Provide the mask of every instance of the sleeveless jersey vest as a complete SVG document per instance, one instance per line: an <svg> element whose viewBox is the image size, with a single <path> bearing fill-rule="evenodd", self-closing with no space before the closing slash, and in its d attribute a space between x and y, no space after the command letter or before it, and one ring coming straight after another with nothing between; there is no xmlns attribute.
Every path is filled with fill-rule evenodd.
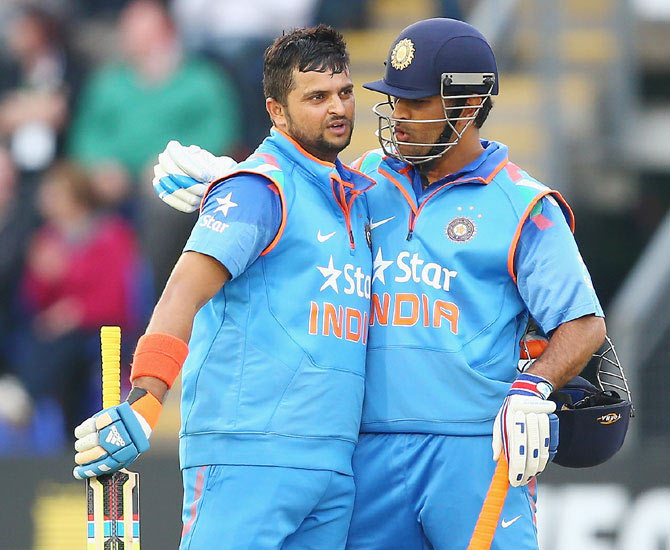
<svg viewBox="0 0 670 550"><path fill-rule="evenodd" d="M210 464L268 465L332 470L351 475L351 456L358 435L363 397L365 352L368 335L371 259L364 226L369 218L364 190L375 183L368 178L340 164L325 163L311 156L289 137L274 127L270 136L226 179L240 172L260 175L276 188L282 198L282 226L275 240L247 270L228 283L196 316L188 359L183 369L182 422L180 453L182 467Z"/></svg>
<svg viewBox="0 0 670 550"><path fill-rule="evenodd" d="M377 186L369 193L374 267L373 271L370 336L368 346L366 388L362 432L414 432L459 435L491 434L493 420L515 376L519 354L519 345L529 314L515 284L514 252L524 221L539 207L542 196L558 201L571 222L571 212L558 193L545 187L507 160L507 148L498 144L490 144L496 148L474 172L438 186L418 205L410 178L417 177L408 166L374 151L364 156L359 169L377 180Z"/></svg>

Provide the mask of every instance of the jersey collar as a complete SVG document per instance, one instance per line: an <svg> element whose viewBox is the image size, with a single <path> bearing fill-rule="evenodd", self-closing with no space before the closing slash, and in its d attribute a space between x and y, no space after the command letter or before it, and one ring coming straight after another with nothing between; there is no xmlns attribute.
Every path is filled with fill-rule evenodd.
<svg viewBox="0 0 670 550"><path fill-rule="evenodd" d="M432 183L429 188L446 184L467 183L471 183L488 184L508 161L508 148L503 144L493 141L479 140L484 150L476 159L458 171Z"/></svg>
<svg viewBox="0 0 670 550"><path fill-rule="evenodd" d="M454 174L450 174L432 183L424 189L420 176L416 170L412 170L412 186L417 198L427 194L438 188L448 185L455 185L465 183L488 184L505 165L508 161L508 148L504 144L494 141L480 140L484 150L476 159ZM406 173L408 164L386 156L385 161L395 172Z"/></svg>
<svg viewBox="0 0 670 550"><path fill-rule="evenodd" d="M270 136L265 140L276 147L287 157L313 175L316 182L321 185L330 187L332 179L344 183L345 187L360 192L366 190L376 183L371 178L345 165L337 158L334 163L319 159L304 149L295 139L276 127L272 127Z"/></svg>

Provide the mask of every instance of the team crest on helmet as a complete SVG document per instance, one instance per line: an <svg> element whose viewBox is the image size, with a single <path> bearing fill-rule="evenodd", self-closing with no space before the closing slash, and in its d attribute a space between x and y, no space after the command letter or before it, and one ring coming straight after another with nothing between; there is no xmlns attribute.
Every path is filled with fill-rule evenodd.
<svg viewBox="0 0 670 550"><path fill-rule="evenodd" d="M476 225L472 219L464 216L460 216L451 220L447 226L445 232L446 236L453 242L466 242L472 239L475 235L477 231Z"/></svg>
<svg viewBox="0 0 670 550"><path fill-rule="evenodd" d="M391 65L398 70L402 70L406 68L411 64L414 57L415 48L413 42L409 39L406 38L398 42L395 46L391 54Z"/></svg>

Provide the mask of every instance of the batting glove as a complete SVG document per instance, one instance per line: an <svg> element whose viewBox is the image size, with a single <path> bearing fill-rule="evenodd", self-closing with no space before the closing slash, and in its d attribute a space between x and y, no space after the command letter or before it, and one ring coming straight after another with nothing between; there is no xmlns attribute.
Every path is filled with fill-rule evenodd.
<svg viewBox="0 0 670 550"><path fill-rule="evenodd" d="M218 157L195 145L186 147L174 140L169 142L165 150L158 156L158 163L154 167L153 187L159 198L175 209L188 213L198 210L202 197L210 184L233 171L237 164L235 160L227 156Z"/></svg>
<svg viewBox="0 0 670 550"><path fill-rule="evenodd" d="M77 439L75 443L75 462L80 466L74 467L73 474L76 479L89 478L112 473L129 465L143 452L150 448L149 439L157 419L160 403L155 397L144 390L136 388L129 395L129 400L119 405L102 410L75 428L74 434ZM153 411L148 416L155 417L147 419L139 411Z"/></svg>
<svg viewBox="0 0 670 550"><path fill-rule="evenodd" d="M512 385L494 422L493 435L493 458L496 462L503 451L509 466L509 484L515 487L527 484L535 476L543 471L549 459L551 436L549 415L555 411L556 403L547 399L553 389L552 385L544 378L523 372Z"/></svg>

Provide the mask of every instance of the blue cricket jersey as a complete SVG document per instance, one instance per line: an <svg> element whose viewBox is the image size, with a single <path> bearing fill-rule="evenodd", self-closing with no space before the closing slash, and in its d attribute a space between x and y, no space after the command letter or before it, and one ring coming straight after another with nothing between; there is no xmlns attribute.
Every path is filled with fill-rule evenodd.
<svg viewBox="0 0 670 550"><path fill-rule="evenodd" d="M233 279L246 270L248 266L260 256L264 249L268 247L280 229L282 216L279 192L265 177L254 174L239 174L220 183L208 193L202 206L200 216L183 251L194 251L209 255L216 259L227 268ZM225 239L221 236L225 230Z"/></svg>
<svg viewBox="0 0 670 550"><path fill-rule="evenodd" d="M373 258L371 321L367 360L366 391L361 430L365 432L411 432L462 435L491 435L494 419L512 381L516 378L520 344L530 313L547 333L559 324L589 314L603 314L571 233L572 212L560 196L508 161L505 145L483 141L484 153L464 169L423 189L418 174L405 164L383 156L378 150L368 153L359 164L361 171L375 178L379 184L368 194Z"/></svg>
<svg viewBox="0 0 670 550"><path fill-rule="evenodd" d="M369 218L365 192L375 181L339 163L323 162L306 152L288 136L274 127L270 135L236 171L210 189L188 249L218 258L235 275L196 315L187 359L182 372L182 426L180 434L180 459L182 468L212 464L261 465L330 470L351 475L351 458L359 430L364 388L365 352L368 335L371 259L365 226ZM281 226L260 256L237 254L235 248L257 247L258 239L253 234L258 228L245 228L237 193L229 188L239 176L262 178L280 194ZM238 207L241 211L233 223L233 214Z"/></svg>

